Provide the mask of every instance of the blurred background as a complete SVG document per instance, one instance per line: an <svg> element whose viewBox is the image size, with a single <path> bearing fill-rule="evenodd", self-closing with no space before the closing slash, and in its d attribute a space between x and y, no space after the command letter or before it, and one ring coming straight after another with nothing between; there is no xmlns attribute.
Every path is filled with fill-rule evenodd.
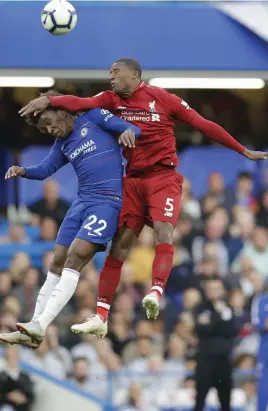
<svg viewBox="0 0 268 411"><path fill-rule="evenodd" d="M141 308L141 300L150 288L154 248L152 230L145 228L123 269L122 279L111 314L109 335L103 342L89 336L81 338L70 333L70 325L82 321L94 311L98 278L106 253L100 253L83 271L75 296L49 329L47 338L36 352L21 348L0 346L0 411L56 411L61 406L67 411L79 406L81 410L192 410L195 402L195 375L198 338L195 327L195 310L205 297L204 283L206 279L218 277L222 297L233 310L239 329L232 353L233 377L232 410L256 411L256 360L260 337L251 323L250 313L253 299L265 291L268 279L268 162L252 163L237 154L215 144L206 137L181 122L176 127L176 140L180 164L177 170L185 176L183 191L181 215L176 228L174 265L162 304L159 320L152 322L147 321ZM213 2L165 1L73 2L78 14L77 28L67 36L53 37L42 28L40 16L45 1L0 1L0 261L0 332L14 331L16 321L28 321L33 311L36 297L47 273L58 228L76 194L76 178L70 165L43 183L24 180L4 181L5 171L13 164L27 166L39 163L48 153L53 140L28 127L18 115L18 109L41 92L54 87L63 93L89 97L109 88L109 69L112 62L119 57L132 57L138 59L144 70L144 80L178 95L205 117L220 124L247 148L268 150L268 7L266 1L218 1ZM207 398L207 410L219 410L215 389L211 389Z"/></svg>

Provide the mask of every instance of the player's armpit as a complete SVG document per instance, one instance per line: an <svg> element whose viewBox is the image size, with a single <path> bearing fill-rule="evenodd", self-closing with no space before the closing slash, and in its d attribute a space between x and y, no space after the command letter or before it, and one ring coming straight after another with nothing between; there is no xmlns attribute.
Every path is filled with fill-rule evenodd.
<svg viewBox="0 0 268 411"><path fill-rule="evenodd" d="M105 91L97 95L89 98L82 98L75 96L70 95L60 96L53 96L49 97L50 104L52 107L59 108L65 111L72 112L86 111L93 108L97 108L112 109L113 107L114 101L112 92L108 91Z"/></svg>

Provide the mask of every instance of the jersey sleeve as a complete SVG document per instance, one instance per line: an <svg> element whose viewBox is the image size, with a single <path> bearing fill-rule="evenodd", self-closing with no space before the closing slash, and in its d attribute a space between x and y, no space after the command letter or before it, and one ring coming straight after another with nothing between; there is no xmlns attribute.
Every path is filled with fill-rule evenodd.
<svg viewBox="0 0 268 411"><path fill-rule="evenodd" d="M246 148L238 142L225 130L219 125L213 122L206 119L199 114L194 110L190 108L188 104L183 100L177 96L166 92L165 96L167 103L170 112L173 117L191 125L194 128L198 130L203 134L217 142L239 153L239 154L243 154Z"/></svg>
<svg viewBox="0 0 268 411"><path fill-rule="evenodd" d="M251 310L251 321L253 325L257 330L261 331L265 331L265 327L266 319L268 319L268 313L265 309L268 303L268 301L267 297L262 296L258 296L253 299Z"/></svg>
<svg viewBox="0 0 268 411"><path fill-rule="evenodd" d="M88 119L103 129L110 132L117 133L121 134L128 129L131 129L134 133L136 137L140 136L141 132L140 128L119 118L115 116L107 110L103 109L99 109L95 108L97 109L90 110L87 114Z"/></svg>
<svg viewBox="0 0 268 411"><path fill-rule="evenodd" d="M61 109L65 111L71 112L73 113L86 111L90 109L97 108L102 108L110 110L114 107L114 94L110 91L104 91L95 96L88 98L82 98L75 96L70 95L60 96L53 96L49 97L50 105L52 107Z"/></svg>
<svg viewBox="0 0 268 411"><path fill-rule="evenodd" d="M24 178L36 180L43 180L53 174L69 162L62 152L60 146L60 142L61 141L57 140L52 147L50 152L48 156L39 164L34 166L26 167L25 169L26 173Z"/></svg>

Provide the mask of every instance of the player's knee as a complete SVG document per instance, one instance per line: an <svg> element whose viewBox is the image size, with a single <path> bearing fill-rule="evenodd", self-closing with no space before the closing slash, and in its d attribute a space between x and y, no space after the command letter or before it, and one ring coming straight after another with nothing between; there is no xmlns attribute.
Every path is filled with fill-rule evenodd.
<svg viewBox="0 0 268 411"><path fill-rule="evenodd" d="M172 244L173 242L173 238L174 226L171 224L167 222L154 222L153 226L154 230L155 240L156 245L165 243Z"/></svg>
<svg viewBox="0 0 268 411"><path fill-rule="evenodd" d="M88 253L87 253L82 249L72 249L71 251L70 249L66 259L65 266L67 268L73 269L80 272L84 266L85 266L88 261L89 258Z"/></svg>
<svg viewBox="0 0 268 411"><path fill-rule="evenodd" d="M52 272L52 273L60 276L64 267L65 259L64 257L57 257L55 254L49 266L49 271Z"/></svg>

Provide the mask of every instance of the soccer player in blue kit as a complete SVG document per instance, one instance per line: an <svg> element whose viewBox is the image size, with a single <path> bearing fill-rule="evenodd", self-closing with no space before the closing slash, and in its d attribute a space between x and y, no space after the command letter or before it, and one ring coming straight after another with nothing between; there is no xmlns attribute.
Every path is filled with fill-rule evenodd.
<svg viewBox="0 0 268 411"><path fill-rule="evenodd" d="M266 411L268 408L268 391L267 387L268 375L268 294L267 290L254 298L253 301L251 311L251 319L252 323L259 333L259 337L260 341L258 354L257 359L258 386L257 393L257 407L256 411Z"/></svg>
<svg viewBox="0 0 268 411"><path fill-rule="evenodd" d="M112 239L117 229L117 225L122 203L122 184L123 168L119 142L130 147L135 147L135 139L141 133L139 128L115 116L105 109L94 109L85 113L76 119L70 114L59 110L48 109L36 117L28 119L29 124L34 125L41 131L55 136L56 140L48 156L38 165L25 168L14 166L9 169L5 178L20 177L37 180L44 180L69 162L71 163L77 175L78 181L78 198L71 206L59 230L56 242L53 259L45 282L38 296L33 317L29 323L18 323L16 333L0 334L0 341L13 344L22 344L36 349L43 340L48 326L68 302L74 293L78 282L81 270L97 252L105 250L108 242ZM118 141L112 133L121 134Z"/></svg>

